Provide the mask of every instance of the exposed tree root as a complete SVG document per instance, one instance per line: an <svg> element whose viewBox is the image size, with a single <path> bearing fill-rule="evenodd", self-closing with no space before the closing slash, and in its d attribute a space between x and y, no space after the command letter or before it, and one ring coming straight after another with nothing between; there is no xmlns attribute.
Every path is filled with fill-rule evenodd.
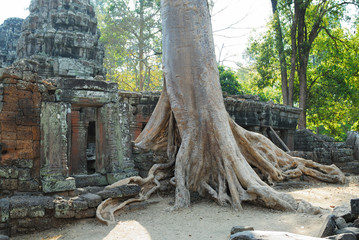
<svg viewBox="0 0 359 240"><path fill-rule="evenodd" d="M167 169L167 170L173 166L174 162L163 164L155 164L150 170L147 177L144 178L137 176L132 177L121 180L113 184L106 187L106 189L114 188L125 185L134 184L139 184L142 188L140 193L137 198L132 198L120 203L118 199L114 198L109 198L103 201L97 208L96 212L96 216L98 220L108 225L115 222L115 213L123 208L127 205L131 203L144 201L148 199L160 186L160 181L163 177L167 177L165 172L162 171Z"/></svg>
<svg viewBox="0 0 359 240"><path fill-rule="evenodd" d="M100 205L97 212L97 217L102 221L107 223L113 221L115 212L132 202L145 200L155 191L159 188L159 180L164 176L170 176L174 174L173 182L176 186L174 209L190 206L190 192L198 192L201 196L212 198L221 205L230 204L234 209L241 210L243 201L255 202L270 208L295 211L299 206L294 198L288 194L277 192L268 185L289 179L307 175L322 181L337 183L341 183L345 180L343 173L334 165L326 166L310 161L290 156L272 143L269 139L259 134L248 131L237 125L226 112L218 76L218 70L214 50L210 17L208 10L207 0L162 0L163 44L164 87L158 103L147 125L135 142L137 147L148 150L159 151L167 151L170 163L163 165L154 165L151 169L147 178L133 177L121 181L112 186L135 183L143 187L139 198L126 201L118 205L113 199L107 200ZM170 166L174 165L174 171Z"/></svg>
<svg viewBox="0 0 359 240"><path fill-rule="evenodd" d="M237 148L233 151L238 154L235 159L232 153L228 155L224 152L216 151L211 152L212 164L210 168L200 165L188 165L189 153L196 152L194 148L201 148L201 143L192 146L181 141L174 117L171 112L166 121L162 121L164 131L158 131L158 134L167 134L167 136L154 135L156 139L161 139L162 144L166 143L170 163L162 164L155 164L150 170L147 178L133 177L122 180L107 187L111 188L128 184L137 184L141 186L142 190L138 198L129 199L121 203L116 199L108 199L101 203L96 212L97 218L102 222L108 224L115 221L114 213L131 203L147 200L160 186L159 180L175 175L171 182L176 185L176 199L174 209L190 206L190 191L197 191L201 196L213 198L220 206L230 204L233 208L238 210L242 209L241 202L246 201L251 201L270 208L295 211L298 206L298 202L288 194L277 192L261 179L258 176L252 167L256 167L261 175L265 177L268 183L283 181L306 175L322 181L334 183L343 183L345 178L342 172L334 165L328 166L319 164L310 160L293 157L289 155L276 146L268 139L262 135L242 129L228 117L228 121L231 127ZM185 173L192 170L201 173L197 179L194 175L189 175ZM202 174L201 169L208 169ZM177 164L173 172L173 164Z"/></svg>

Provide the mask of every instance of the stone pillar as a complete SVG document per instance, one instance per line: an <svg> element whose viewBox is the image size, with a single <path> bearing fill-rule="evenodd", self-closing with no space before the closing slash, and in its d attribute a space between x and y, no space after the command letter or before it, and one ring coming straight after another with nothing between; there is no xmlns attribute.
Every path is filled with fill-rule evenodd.
<svg viewBox="0 0 359 240"><path fill-rule="evenodd" d="M96 134L96 171L102 173L107 174L107 179L110 184L118 180L133 174L131 171L126 171L129 169L124 169L123 156L122 144L121 139L121 132L118 106L114 103L109 103L111 104L106 104L102 107L98 109L97 119Z"/></svg>
<svg viewBox="0 0 359 240"><path fill-rule="evenodd" d="M96 169L102 173L111 172L117 172L122 169L123 157L123 153L122 149L120 128L119 113L118 108L115 104L109 103L111 104L106 104L98 110L98 115L96 133L96 148L97 154L96 165Z"/></svg>
<svg viewBox="0 0 359 240"><path fill-rule="evenodd" d="M70 109L70 105L65 103L43 102L41 108L41 124L40 122L42 136L41 137L41 167L42 187L44 192L53 192L66 191L75 189L75 181L73 178L69 178L68 161L68 127L67 114Z"/></svg>
<svg viewBox="0 0 359 240"><path fill-rule="evenodd" d="M87 146L87 125L82 117L83 113L80 112L80 108L72 108L71 115L71 151L69 167L69 171L71 175L76 174L86 174L87 172L86 150Z"/></svg>

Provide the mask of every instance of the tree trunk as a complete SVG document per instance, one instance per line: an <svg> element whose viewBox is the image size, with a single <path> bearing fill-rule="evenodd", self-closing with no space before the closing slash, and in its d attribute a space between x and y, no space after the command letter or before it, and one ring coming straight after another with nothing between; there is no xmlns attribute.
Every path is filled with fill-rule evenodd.
<svg viewBox="0 0 359 240"><path fill-rule="evenodd" d="M301 0L297 0L294 2L296 11L298 24L298 33L297 37L298 45L298 53L299 65L298 69L299 87L299 107L303 109L299 117L298 124L299 129L306 129L306 109L307 87L307 79L306 75L310 46L309 46L306 38L307 34L306 32L305 17L306 12L308 4Z"/></svg>
<svg viewBox="0 0 359 240"><path fill-rule="evenodd" d="M299 69L298 76L299 74L299 107L302 108L302 112L300 114L298 122L298 128L301 129L306 129L306 108L307 88L307 80L306 73L307 65L305 64L300 64Z"/></svg>
<svg viewBox="0 0 359 240"><path fill-rule="evenodd" d="M165 164L156 164L151 169L147 178L133 177L121 181L115 185L134 183L139 184L144 187L138 200L145 200L158 188L160 179L175 174L171 181L176 185L175 200L175 208L188 207L190 203L190 192L197 192L202 196L212 198L221 205L231 204L234 209L241 209L241 201L251 201L271 208L287 210L296 210L298 204L289 194L277 192L261 179L264 179L270 183L291 178L297 178L304 174L328 182L344 182L344 176L337 167L320 165L314 162L292 157L284 152L262 135L247 131L236 124L227 113L224 104L215 57L211 25L207 0L162 0L163 47L164 87L158 103L148 123L143 131L135 141L136 146L143 149L167 151L169 162ZM103 222L114 221L113 216L106 220L101 213L103 209L110 209L111 215L125 205L106 207L114 202L110 199L99 206L97 217Z"/></svg>
<svg viewBox="0 0 359 240"><path fill-rule="evenodd" d="M283 40L283 36L282 31L279 15L277 7L277 0L271 0L272 6L274 25L276 34L275 35L276 48L278 52L279 62L280 62L281 76L281 85L283 100L283 104L285 105L289 105L288 81L287 68L286 64L287 65L285 57Z"/></svg>
<svg viewBox="0 0 359 240"><path fill-rule="evenodd" d="M139 86L139 91L143 91L144 87L144 45L145 47L144 38L144 30L145 26L144 17L144 0L140 0L140 5L139 12L140 16L139 43L139 81L138 88Z"/></svg>
<svg viewBox="0 0 359 240"><path fill-rule="evenodd" d="M315 20L309 33L306 25L305 20L306 11L310 5L310 1L298 0L294 1L296 18L297 22L298 33L297 40L299 67L298 66L299 89L299 107L303 109L299 117L298 126L299 129L306 129L306 110L307 106L306 103L308 95L307 82L307 71L308 61L312 44L318 35L321 30L321 24L324 16L328 9L328 4L324 4L327 1L323 1L322 4L318 4L317 16L314 17Z"/></svg>
<svg viewBox="0 0 359 240"><path fill-rule="evenodd" d="M290 75L288 80L289 84L288 89L288 104L289 106L293 106L294 101L293 97L294 87L294 80L296 71L297 55L297 41L296 37L297 35L298 15L298 7L299 6L295 5L295 11L291 28L291 58L290 63L291 61L290 68Z"/></svg>

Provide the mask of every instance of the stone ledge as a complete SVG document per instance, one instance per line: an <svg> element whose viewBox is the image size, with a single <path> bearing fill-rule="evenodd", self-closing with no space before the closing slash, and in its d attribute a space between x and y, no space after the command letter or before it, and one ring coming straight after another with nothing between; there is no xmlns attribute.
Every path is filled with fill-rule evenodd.
<svg viewBox="0 0 359 240"><path fill-rule="evenodd" d="M59 192L70 191L75 189L76 187L76 183L74 178L72 177L71 177L64 179L58 179L58 177L50 178L52 177L47 177L47 179L42 180L42 189L44 193Z"/></svg>
<svg viewBox="0 0 359 240"><path fill-rule="evenodd" d="M73 177L75 178L76 186L77 187L96 186L103 186L108 185L108 182L106 176L96 173L97 174L87 175L74 175Z"/></svg>
<svg viewBox="0 0 359 240"><path fill-rule="evenodd" d="M98 81L94 80L78 79L69 78L67 79L66 78L58 81L58 88L61 89L79 90L98 91L112 92L117 93L118 89L118 87L117 83L112 82Z"/></svg>

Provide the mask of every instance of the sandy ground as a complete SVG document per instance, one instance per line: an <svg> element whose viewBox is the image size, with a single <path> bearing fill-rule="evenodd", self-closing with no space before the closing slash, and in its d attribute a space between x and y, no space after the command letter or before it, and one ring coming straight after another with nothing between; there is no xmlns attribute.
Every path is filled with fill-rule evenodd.
<svg viewBox="0 0 359 240"><path fill-rule="evenodd" d="M96 240L100 239L113 240L169 240L173 239L186 240L206 240L210 239L223 240L228 239L231 227L238 225L252 226L256 230L284 231L312 236L317 236L324 220L334 207L344 205L349 205L350 199L359 197L359 177L351 177L345 185L318 184L308 188L283 190L293 195L297 199L303 199L311 203L324 209L322 214L314 215L299 213L275 211L247 204L243 205L244 209L240 212L235 212L229 207L221 207L209 200L202 200L193 204L191 208L173 212L166 211L173 201L173 197L165 197L155 196L151 199L159 200L159 203L149 205L146 209L136 210L131 212L123 213L117 217L117 224L109 226L105 226L94 219L85 219L58 229L54 229L39 233L15 237L11 239L18 240L33 240L40 239L55 240L59 239L64 240Z"/></svg>

